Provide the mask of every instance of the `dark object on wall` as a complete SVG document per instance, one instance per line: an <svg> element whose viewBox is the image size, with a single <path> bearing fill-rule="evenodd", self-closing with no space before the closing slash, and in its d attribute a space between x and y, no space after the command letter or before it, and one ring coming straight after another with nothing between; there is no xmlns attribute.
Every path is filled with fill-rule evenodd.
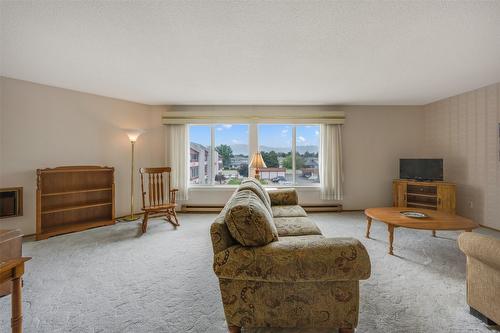
<svg viewBox="0 0 500 333"><path fill-rule="evenodd" d="M400 179L409 179L425 181L443 181L443 159L400 159Z"/></svg>
<svg viewBox="0 0 500 333"><path fill-rule="evenodd" d="M23 212L23 187L16 187L14 188L6 188L0 189L0 218L7 218L11 217L22 216Z"/></svg>

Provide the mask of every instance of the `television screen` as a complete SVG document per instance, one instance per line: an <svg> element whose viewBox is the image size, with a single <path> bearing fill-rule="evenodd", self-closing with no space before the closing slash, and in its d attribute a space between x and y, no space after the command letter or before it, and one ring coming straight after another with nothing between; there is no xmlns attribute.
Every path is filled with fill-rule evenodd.
<svg viewBox="0 0 500 333"><path fill-rule="evenodd" d="M434 180L441 181L443 180L443 159L400 159L400 179L405 179L426 180L430 181Z"/></svg>

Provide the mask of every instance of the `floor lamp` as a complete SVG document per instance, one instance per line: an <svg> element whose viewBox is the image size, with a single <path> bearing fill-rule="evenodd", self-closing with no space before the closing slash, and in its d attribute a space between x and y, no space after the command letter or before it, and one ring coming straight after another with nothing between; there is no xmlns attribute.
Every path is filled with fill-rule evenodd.
<svg viewBox="0 0 500 333"><path fill-rule="evenodd" d="M130 215L123 218L123 221L133 221L137 220L141 217L134 215L134 168L135 170L134 161L134 155L135 143L140 135L144 132L138 129L125 130L128 136L131 143L131 179L130 202Z"/></svg>

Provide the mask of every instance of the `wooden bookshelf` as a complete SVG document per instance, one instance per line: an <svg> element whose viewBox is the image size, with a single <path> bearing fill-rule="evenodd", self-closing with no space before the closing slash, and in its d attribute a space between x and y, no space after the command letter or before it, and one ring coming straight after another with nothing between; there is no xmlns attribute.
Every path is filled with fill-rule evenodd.
<svg viewBox="0 0 500 333"><path fill-rule="evenodd" d="M37 170L36 222L36 239L39 240L58 235L108 225L114 224L115 213L114 206L114 168L110 167L90 166L70 166Z"/></svg>

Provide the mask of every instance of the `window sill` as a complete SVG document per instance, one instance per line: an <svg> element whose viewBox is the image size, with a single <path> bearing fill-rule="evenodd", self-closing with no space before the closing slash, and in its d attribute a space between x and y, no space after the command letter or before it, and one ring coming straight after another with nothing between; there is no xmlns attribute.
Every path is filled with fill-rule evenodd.
<svg viewBox="0 0 500 333"><path fill-rule="evenodd" d="M192 190L199 191L197 190L206 191L211 191L218 190L223 191L234 190L239 186L237 185L196 185L194 186L189 186L188 189L190 191L194 191ZM298 186L286 185L288 186L264 186L265 188L280 189L294 188L299 190L300 191L319 191L321 186L317 185L306 186L302 185Z"/></svg>

